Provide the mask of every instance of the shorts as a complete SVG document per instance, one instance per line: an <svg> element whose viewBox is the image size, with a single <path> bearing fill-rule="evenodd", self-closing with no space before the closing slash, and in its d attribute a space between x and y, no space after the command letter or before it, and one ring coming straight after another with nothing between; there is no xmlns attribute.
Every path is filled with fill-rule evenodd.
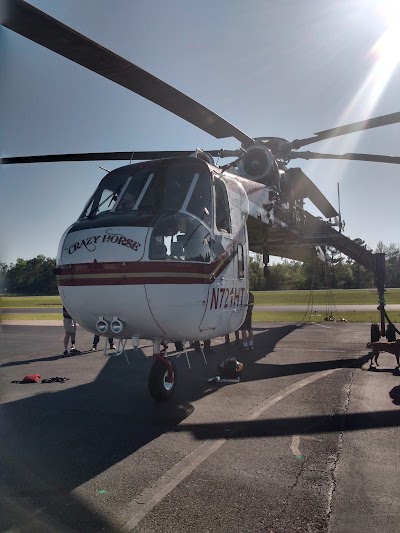
<svg viewBox="0 0 400 533"><path fill-rule="evenodd" d="M76 325L73 319L68 318L64 318L63 321L65 332L66 333L72 334L76 332Z"/></svg>
<svg viewBox="0 0 400 533"><path fill-rule="evenodd" d="M248 331L252 330L252 317L250 316L248 317L246 316L245 320L240 328L241 331L246 330L244 331Z"/></svg>

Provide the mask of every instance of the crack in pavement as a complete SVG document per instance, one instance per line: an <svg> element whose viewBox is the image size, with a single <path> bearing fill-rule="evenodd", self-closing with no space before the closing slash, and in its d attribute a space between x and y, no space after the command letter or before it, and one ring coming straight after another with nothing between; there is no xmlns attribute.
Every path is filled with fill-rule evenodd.
<svg viewBox="0 0 400 533"><path fill-rule="evenodd" d="M345 398L342 415L341 414L340 423L341 429L339 433L336 453L331 456L331 460L328 464L328 470L330 477L330 487L328 493L327 511L328 531L330 527L330 520L332 512L334 494L336 489L337 481L336 471L344 443L344 435L345 419L348 412L350 400L351 390L354 378L355 368L351 370L350 375L345 392Z"/></svg>

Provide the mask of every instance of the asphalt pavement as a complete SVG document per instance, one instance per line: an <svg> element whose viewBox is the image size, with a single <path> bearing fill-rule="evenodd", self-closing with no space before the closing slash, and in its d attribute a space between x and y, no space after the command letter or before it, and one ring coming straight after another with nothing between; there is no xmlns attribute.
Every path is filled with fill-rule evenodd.
<svg viewBox="0 0 400 533"><path fill-rule="evenodd" d="M225 347L222 337L213 341L214 352L204 357L191 351L179 355L170 348L170 355L176 359L178 384L175 399L163 405L152 401L146 382L151 364L151 343L143 341L140 350L115 357L91 351L92 335L80 328L76 340L82 355L62 357L62 326L1 326L0 485L0 531L39 532L206 532L364 532L398 532L400 511L398 449L400 433L400 377L394 373L394 355L381 353L378 368L370 372L368 351L369 325L345 323L311 324L255 323L255 351L245 353L233 341ZM233 354L246 366L240 383L225 385L208 381L215 375L217 364ZM23 384L12 383L31 373L39 373L42 378L67 377L64 382Z"/></svg>

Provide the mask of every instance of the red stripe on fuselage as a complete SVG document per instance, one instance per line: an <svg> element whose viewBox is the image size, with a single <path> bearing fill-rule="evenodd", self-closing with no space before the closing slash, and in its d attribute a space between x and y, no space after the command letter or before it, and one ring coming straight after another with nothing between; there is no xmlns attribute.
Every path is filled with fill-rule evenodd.
<svg viewBox="0 0 400 533"><path fill-rule="evenodd" d="M227 266L236 254L229 255L225 251L215 262L206 264L202 263L152 261L142 262L86 263L58 267L62 270L58 277L58 286L84 286L107 285L133 285L156 284L211 284L215 279Z"/></svg>

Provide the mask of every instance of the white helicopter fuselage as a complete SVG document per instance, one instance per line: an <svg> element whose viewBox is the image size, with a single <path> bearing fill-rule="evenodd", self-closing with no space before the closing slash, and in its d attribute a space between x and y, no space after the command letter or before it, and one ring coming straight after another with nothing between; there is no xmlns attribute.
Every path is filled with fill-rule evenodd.
<svg viewBox="0 0 400 533"><path fill-rule="evenodd" d="M246 316L248 296L248 242L245 222L248 210L247 194L236 180L215 175L212 166L195 157L132 165L114 171L105 177L88 203L81 218L66 231L60 243L57 262L59 290L63 303L77 323L93 333L118 338L144 338L154 340L203 340L226 334L239 328ZM130 199L129 209L122 204Z"/></svg>

